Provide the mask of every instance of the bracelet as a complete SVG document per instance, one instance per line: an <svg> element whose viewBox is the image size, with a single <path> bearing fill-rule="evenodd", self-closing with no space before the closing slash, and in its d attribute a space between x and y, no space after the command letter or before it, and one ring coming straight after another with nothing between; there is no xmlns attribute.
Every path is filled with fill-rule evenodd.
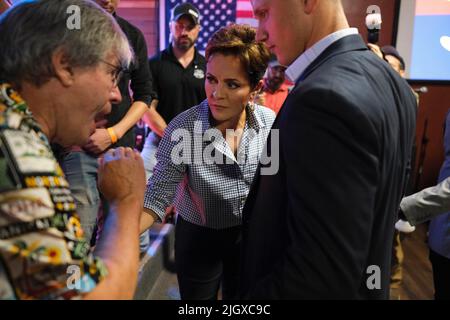
<svg viewBox="0 0 450 320"><path fill-rule="evenodd" d="M118 140L116 133L115 133L113 128L111 127L109 128L107 128L107 130L110 136L112 144L116 143Z"/></svg>

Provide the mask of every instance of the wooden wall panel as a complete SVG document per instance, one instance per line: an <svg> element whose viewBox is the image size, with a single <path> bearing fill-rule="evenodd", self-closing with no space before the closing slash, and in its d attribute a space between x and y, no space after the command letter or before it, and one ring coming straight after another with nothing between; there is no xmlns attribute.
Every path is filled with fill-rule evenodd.
<svg viewBox="0 0 450 320"><path fill-rule="evenodd" d="M159 21L158 0L121 0L119 4L118 14L140 29L143 33L147 44L149 57L153 55L158 51L158 25Z"/></svg>

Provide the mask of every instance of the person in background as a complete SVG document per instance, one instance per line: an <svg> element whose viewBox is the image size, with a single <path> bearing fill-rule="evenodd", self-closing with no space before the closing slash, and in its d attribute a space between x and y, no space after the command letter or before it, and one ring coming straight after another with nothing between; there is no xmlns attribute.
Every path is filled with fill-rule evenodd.
<svg viewBox="0 0 450 320"><path fill-rule="evenodd" d="M144 160L147 179L151 178L156 161L156 152L160 141L169 122L180 113L199 104L206 98L204 88L206 64L205 59L198 51L195 46L200 30L200 13L197 7L190 3L183 3L175 6L171 14L170 25L171 41L168 48L160 52L149 60L150 69L153 75L154 85L154 97L150 110L142 117L151 130L147 137L141 154Z"/></svg>
<svg viewBox="0 0 450 320"><path fill-rule="evenodd" d="M430 252L429 256L433 270L433 276L436 300L450 300L450 212L446 212L450 209L450 111L446 114L444 140L445 158L440 171L438 179L439 184L403 198L400 207L400 217L403 221L407 221L413 225L417 225L432 218L428 230L428 241Z"/></svg>
<svg viewBox="0 0 450 320"><path fill-rule="evenodd" d="M257 98L258 103L267 107L273 110L277 115L286 98L289 92L293 85L290 81L285 78L285 73L286 67L282 66L278 61L275 55L272 55L269 64L266 74L266 76L263 80L263 85L260 93Z"/></svg>
<svg viewBox="0 0 450 320"><path fill-rule="evenodd" d="M93 253L83 235L70 187L50 148L50 141L65 147L85 144L95 129L95 117L100 113L109 113L112 102L122 100L117 86L121 72L130 64L133 57L128 41L115 20L92 1L80 0L36 0L18 4L0 16L0 186L0 299L132 299L137 282L138 268L138 236L145 184L143 162L138 153L128 148L111 149L101 158L98 173L100 190L110 205L103 232ZM67 28L67 7L76 5L81 15L81 29Z"/></svg>

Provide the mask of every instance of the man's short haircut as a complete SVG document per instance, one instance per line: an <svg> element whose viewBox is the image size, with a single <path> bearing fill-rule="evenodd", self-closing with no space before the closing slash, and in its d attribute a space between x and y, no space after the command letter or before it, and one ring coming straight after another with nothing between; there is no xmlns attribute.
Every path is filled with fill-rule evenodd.
<svg viewBox="0 0 450 320"><path fill-rule="evenodd" d="M127 67L133 58L133 54L127 39L113 17L92 1L86 0L34 0L17 4L0 16L0 78L19 86L25 81L32 83L37 86L42 85L55 75L51 56L58 50L62 50L70 66L83 68L95 66L109 54L114 54L123 67ZM68 8L79 8L80 16L80 29L71 28L69 21L74 12Z"/></svg>

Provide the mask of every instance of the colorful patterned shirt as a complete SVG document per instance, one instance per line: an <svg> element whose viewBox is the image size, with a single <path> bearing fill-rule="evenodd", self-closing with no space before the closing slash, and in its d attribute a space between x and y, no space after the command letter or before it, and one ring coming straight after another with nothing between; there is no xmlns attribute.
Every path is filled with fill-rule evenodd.
<svg viewBox="0 0 450 320"><path fill-rule="evenodd" d="M83 293L91 291L106 275L107 271L101 260L93 256L83 234L68 183L50 148L49 142L18 93L5 83L0 83L0 299L72 299L81 298Z"/></svg>

